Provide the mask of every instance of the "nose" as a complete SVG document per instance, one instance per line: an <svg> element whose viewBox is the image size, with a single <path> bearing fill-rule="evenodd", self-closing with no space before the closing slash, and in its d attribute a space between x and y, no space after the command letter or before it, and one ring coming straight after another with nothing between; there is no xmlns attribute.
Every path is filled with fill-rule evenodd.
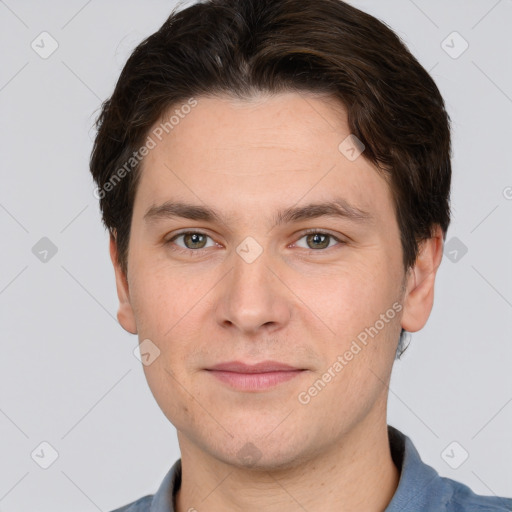
<svg viewBox="0 0 512 512"><path fill-rule="evenodd" d="M218 295L216 312L217 322L223 327L233 328L246 335L254 335L263 330L267 334L283 328L289 321L291 316L291 308L290 293L288 289L279 278L278 266L264 250L255 260L245 259L237 253L233 255L234 267L228 274L217 291Z"/></svg>

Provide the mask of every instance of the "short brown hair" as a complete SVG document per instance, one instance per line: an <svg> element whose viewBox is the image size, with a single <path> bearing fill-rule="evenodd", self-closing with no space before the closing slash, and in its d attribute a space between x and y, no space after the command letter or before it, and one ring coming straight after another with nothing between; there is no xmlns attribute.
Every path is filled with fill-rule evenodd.
<svg viewBox="0 0 512 512"><path fill-rule="evenodd" d="M432 236L435 225L440 225L445 236L450 220L449 200L451 176L450 120L441 95L433 80L400 39L386 24L340 0L206 0L182 10L174 10L158 31L139 44L124 66L111 98L104 102L97 123L98 129L90 161L90 169L98 188L104 224L116 237L120 265L126 273L128 246L134 198L141 165L132 156L143 144L151 127L171 107L202 95L225 94L244 99L258 92L275 93L293 91L326 93L340 100L346 108L350 130L365 146L363 157L378 167L389 183L400 230L405 271L413 265L417 256L419 242ZM119 180L119 170L124 168L123 177Z"/></svg>

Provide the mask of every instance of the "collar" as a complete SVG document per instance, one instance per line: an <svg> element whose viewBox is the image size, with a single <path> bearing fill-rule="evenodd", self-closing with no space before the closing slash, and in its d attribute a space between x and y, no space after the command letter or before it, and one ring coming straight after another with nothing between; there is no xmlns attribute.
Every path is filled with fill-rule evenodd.
<svg viewBox="0 0 512 512"><path fill-rule="evenodd" d="M422 462L418 452L414 446L410 438L405 435L395 428L388 425L388 435L390 443L390 448L393 461L400 471L400 477L398 486L391 501L384 512L402 512L408 510L431 510L431 488L440 478L436 470Z"/></svg>

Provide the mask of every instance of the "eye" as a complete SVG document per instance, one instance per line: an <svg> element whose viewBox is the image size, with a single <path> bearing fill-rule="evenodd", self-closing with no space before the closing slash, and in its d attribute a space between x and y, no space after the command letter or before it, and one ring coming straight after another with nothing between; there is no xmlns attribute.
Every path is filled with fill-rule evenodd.
<svg viewBox="0 0 512 512"><path fill-rule="evenodd" d="M302 247L310 250L316 251L332 247L329 242L337 242L342 245L346 243L341 240L330 233L316 230L312 230L305 232L307 233L298 240L306 239L307 247Z"/></svg>
<svg viewBox="0 0 512 512"><path fill-rule="evenodd" d="M200 253L200 250L218 245L205 233L197 231L188 231L177 234L164 243L172 247L170 248L175 251L189 253ZM304 234L294 245L315 252L330 248L335 245L345 245L344 241L330 233L322 231L311 229ZM305 238L306 247L301 246L298 242ZM208 246L208 239L212 242ZM182 238L181 243L176 242Z"/></svg>
<svg viewBox="0 0 512 512"><path fill-rule="evenodd" d="M179 249L177 250L182 250L186 251L204 249L216 245L213 242L210 246L206 246L207 240L210 237L204 233L200 232L185 232L176 235L167 241L166 244L175 244ZM183 239L183 246L175 242L181 238Z"/></svg>

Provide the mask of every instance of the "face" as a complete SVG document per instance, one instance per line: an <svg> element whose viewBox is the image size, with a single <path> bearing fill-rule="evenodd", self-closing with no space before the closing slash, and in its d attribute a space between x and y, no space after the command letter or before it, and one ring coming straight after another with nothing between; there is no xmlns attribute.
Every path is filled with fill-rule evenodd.
<svg viewBox="0 0 512 512"><path fill-rule="evenodd" d="M116 266L122 325L145 341L151 362L143 367L151 390L162 411L178 430L182 452L185 445L230 464L265 468L291 465L337 445L343 438L386 414L386 387L407 305L404 298L412 288L405 284L399 231L388 184L363 155L340 144L350 135L344 109L333 100L303 94L289 93L243 101L222 97L197 97L197 105L160 139L145 158L134 204L126 281Z"/></svg>

